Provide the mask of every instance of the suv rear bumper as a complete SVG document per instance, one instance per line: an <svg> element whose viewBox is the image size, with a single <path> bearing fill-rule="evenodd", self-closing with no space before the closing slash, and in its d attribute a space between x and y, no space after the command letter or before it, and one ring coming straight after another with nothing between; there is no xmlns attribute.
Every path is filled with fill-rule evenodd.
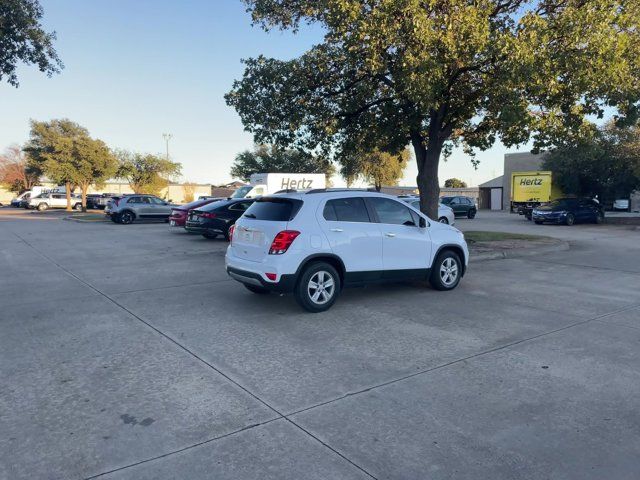
<svg viewBox="0 0 640 480"><path fill-rule="evenodd" d="M276 282L265 281L259 273L258 273L227 266L226 269L229 276L235 280L248 285L257 286L268 289L268 290L281 293L289 293L294 290L296 282L296 274L288 274L280 275L280 280Z"/></svg>

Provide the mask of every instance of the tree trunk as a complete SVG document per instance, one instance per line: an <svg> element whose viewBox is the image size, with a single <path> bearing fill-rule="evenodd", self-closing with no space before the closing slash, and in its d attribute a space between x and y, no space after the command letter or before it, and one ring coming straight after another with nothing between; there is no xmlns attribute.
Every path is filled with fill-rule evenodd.
<svg viewBox="0 0 640 480"><path fill-rule="evenodd" d="M82 212L86 212L87 210L87 192L89 185L83 185L82 187L81 185L82 199L81 198L82 205Z"/></svg>
<svg viewBox="0 0 640 480"><path fill-rule="evenodd" d="M420 135L412 135L412 143L414 150L418 167L417 184L420 194L420 210L430 218L437 222L438 216L439 194L440 192L438 174L439 162L443 144L440 142L429 143L426 147L424 141Z"/></svg>
<svg viewBox="0 0 640 480"><path fill-rule="evenodd" d="M67 205L66 210L68 211L72 211L71 200L71 183L66 181L65 185L66 195Z"/></svg>

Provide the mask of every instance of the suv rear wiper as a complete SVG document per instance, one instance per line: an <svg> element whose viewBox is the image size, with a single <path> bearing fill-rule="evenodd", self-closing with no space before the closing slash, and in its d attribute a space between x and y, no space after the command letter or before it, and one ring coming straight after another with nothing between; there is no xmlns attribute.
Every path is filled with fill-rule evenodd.
<svg viewBox="0 0 640 480"><path fill-rule="evenodd" d="M253 214L250 213L242 215L247 218L251 218L256 219L257 217Z"/></svg>

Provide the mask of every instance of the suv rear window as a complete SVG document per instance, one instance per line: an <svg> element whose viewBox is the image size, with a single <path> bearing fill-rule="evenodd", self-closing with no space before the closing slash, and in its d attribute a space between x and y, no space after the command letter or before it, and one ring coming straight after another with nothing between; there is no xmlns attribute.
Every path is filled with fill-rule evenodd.
<svg viewBox="0 0 640 480"><path fill-rule="evenodd" d="M324 218L328 221L359 222L369 222L371 221L363 199L359 197L351 197L339 199L328 200L323 211Z"/></svg>
<svg viewBox="0 0 640 480"><path fill-rule="evenodd" d="M264 197L256 200L247 210L243 217L251 219L271 221L288 221L292 220L300 209L303 201L285 198Z"/></svg>

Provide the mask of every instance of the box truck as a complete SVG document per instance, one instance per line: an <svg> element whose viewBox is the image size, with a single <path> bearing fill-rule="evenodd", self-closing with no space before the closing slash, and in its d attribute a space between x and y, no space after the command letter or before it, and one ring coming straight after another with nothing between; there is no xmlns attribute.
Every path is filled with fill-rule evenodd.
<svg viewBox="0 0 640 480"><path fill-rule="evenodd" d="M250 176L250 185L238 188L233 194L231 198L251 198L263 195L272 194L280 191L295 190L305 190L326 188L326 178L325 174L276 173L257 173Z"/></svg>
<svg viewBox="0 0 640 480"><path fill-rule="evenodd" d="M562 192L553 183L553 176L551 171L530 171L526 172L513 172L511 178L511 211L517 211L519 215L524 215L530 221L532 209L543 203L547 203L562 196Z"/></svg>

